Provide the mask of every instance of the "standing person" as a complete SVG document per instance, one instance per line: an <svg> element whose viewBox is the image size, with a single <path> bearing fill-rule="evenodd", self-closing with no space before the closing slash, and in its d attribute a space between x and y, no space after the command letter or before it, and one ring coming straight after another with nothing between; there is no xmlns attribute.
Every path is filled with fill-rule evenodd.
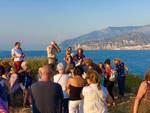
<svg viewBox="0 0 150 113"><path fill-rule="evenodd" d="M128 69L126 65L125 67L125 64L119 59L117 58L113 60L113 61L116 66L117 78L119 91L119 95L120 97L124 97L125 87L125 79L128 73Z"/></svg>
<svg viewBox="0 0 150 113"><path fill-rule="evenodd" d="M6 79L5 78L4 79L2 75L6 74L5 73L5 70L3 66L0 65L0 99L2 100L6 107L8 107L8 84Z"/></svg>
<svg viewBox="0 0 150 113"><path fill-rule="evenodd" d="M85 82L83 78L82 79L83 70L81 66L77 66L76 68L75 66L74 72L74 76L73 74L72 78L69 79L67 85L67 90L70 98L69 103L69 113L83 113L82 102L82 100L80 96L83 86L84 88Z"/></svg>
<svg viewBox="0 0 150 113"><path fill-rule="evenodd" d="M100 85L100 81L99 76L97 72L93 70L91 70L87 72L87 74L86 79L89 86L84 87L82 93L84 100L84 113L108 113L107 102L112 103L112 99L108 92L106 88Z"/></svg>
<svg viewBox="0 0 150 113"><path fill-rule="evenodd" d="M9 81L9 86L10 84L9 88L10 92L10 96L13 97L15 94L20 88L19 80L17 71L15 67L12 67L11 69L11 73ZM12 99L12 98L11 97L11 99Z"/></svg>
<svg viewBox="0 0 150 113"><path fill-rule="evenodd" d="M101 77L100 82L101 80L101 85L104 86L105 77L104 72L104 66L103 62L99 62L98 64L99 70Z"/></svg>
<svg viewBox="0 0 150 113"><path fill-rule="evenodd" d="M1 98L0 96L0 113L9 113L8 107L7 107Z"/></svg>
<svg viewBox="0 0 150 113"><path fill-rule="evenodd" d="M72 58L74 55L74 53L72 51L72 47L68 47L67 50L69 50L71 54Z"/></svg>
<svg viewBox="0 0 150 113"><path fill-rule="evenodd" d="M133 112L131 113L150 113L150 69L146 72L144 80L141 84L138 91L137 95L135 99L134 107L133 108Z"/></svg>
<svg viewBox="0 0 150 113"><path fill-rule="evenodd" d="M51 42L47 48L48 62L48 64L53 64L55 67L56 69L57 61L58 61L57 57L57 53L61 52L61 50L55 41L54 41L52 42Z"/></svg>
<svg viewBox="0 0 150 113"><path fill-rule="evenodd" d="M54 75L54 82L60 84L62 88L64 97L63 106L63 113L68 113L68 105L69 97L67 93L67 88L66 90L67 86L67 82L69 78L69 75L64 73L65 71L64 65L61 63L60 62L57 66L56 70L58 71L58 74Z"/></svg>
<svg viewBox="0 0 150 113"><path fill-rule="evenodd" d="M52 67L51 69L49 65L46 65L44 66L39 69L40 81L39 81L35 83L31 86L32 105L32 109L33 113L62 113L63 94L62 89L60 85L51 81L53 77L52 73L53 73Z"/></svg>
<svg viewBox="0 0 150 113"><path fill-rule="evenodd" d="M114 100L113 88L114 86L115 80L111 80L110 77L111 79L112 74L114 71L112 68L110 59L106 59L104 63L105 71L104 72L105 74L104 87L105 85L109 93L113 100Z"/></svg>
<svg viewBox="0 0 150 113"><path fill-rule="evenodd" d="M20 70L21 66L21 64L24 60L25 55L22 50L21 47L21 43L20 42L16 42L15 45L16 46L12 49L11 53L14 66L15 67L17 72Z"/></svg>
<svg viewBox="0 0 150 113"><path fill-rule="evenodd" d="M85 57L84 52L82 48L78 48L77 50L77 54L74 56L74 60L76 63L76 65L82 65Z"/></svg>
<svg viewBox="0 0 150 113"><path fill-rule="evenodd" d="M67 74L71 66L74 66L75 64L73 60L73 58L71 54L71 48L69 48L71 47L67 48L66 53L66 55L64 59L66 64L66 68L65 71Z"/></svg>
<svg viewBox="0 0 150 113"><path fill-rule="evenodd" d="M23 93L24 99L23 98L24 102L23 100L23 106L26 107L30 107L31 102L30 98L31 100L30 96L30 92L29 89L31 88L32 82L32 78L30 72L29 66L28 66L27 62L24 61L21 65L21 66L23 70L22 69L19 73L19 80L21 88L22 89L24 94Z"/></svg>

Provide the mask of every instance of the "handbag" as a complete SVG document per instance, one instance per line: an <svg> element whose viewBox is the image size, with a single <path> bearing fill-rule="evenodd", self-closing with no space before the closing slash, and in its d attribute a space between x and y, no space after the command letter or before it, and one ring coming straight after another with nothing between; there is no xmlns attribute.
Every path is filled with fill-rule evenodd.
<svg viewBox="0 0 150 113"><path fill-rule="evenodd" d="M62 77L64 75L61 75L59 79L58 79L56 83L58 83Z"/></svg>

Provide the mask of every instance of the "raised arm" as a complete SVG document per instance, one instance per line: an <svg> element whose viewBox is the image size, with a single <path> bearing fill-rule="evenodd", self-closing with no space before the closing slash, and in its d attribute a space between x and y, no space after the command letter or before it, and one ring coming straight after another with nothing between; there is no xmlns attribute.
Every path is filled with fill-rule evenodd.
<svg viewBox="0 0 150 113"><path fill-rule="evenodd" d="M61 52L61 50L59 46L55 43L53 46L54 46L57 51L57 52Z"/></svg>

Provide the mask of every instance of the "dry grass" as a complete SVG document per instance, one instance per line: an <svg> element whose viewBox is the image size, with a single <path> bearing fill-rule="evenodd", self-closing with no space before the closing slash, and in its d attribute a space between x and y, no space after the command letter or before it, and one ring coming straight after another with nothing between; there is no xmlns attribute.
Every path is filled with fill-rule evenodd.
<svg viewBox="0 0 150 113"><path fill-rule="evenodd" d="M131 100L128 96L126 99L121 101L121 103L120 103L115 106L113 106L109 107L109 113L130 113L132 102L132 98ZM12 112L10 113L32 113L32 112L30 108L17 108ZM118 101L120 101L119 99Z"/></svg>

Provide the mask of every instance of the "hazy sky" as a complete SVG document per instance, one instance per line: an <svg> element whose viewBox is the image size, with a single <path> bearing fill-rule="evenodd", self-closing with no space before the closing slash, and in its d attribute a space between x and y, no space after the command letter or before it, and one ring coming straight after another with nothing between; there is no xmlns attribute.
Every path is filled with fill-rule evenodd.
<svg viewBox="0 0 150 113"><path fill-rule="evenodd" d="M54 40L60 42L65 39L72 38L95 30L99 30L108 26L120 26L137 25L141 25L150 24L150 0L0 0L0 50L8 50L12 48L15 41L22 41L22 49L34 50L45 49L45 47L49 41Z"/></svg>

